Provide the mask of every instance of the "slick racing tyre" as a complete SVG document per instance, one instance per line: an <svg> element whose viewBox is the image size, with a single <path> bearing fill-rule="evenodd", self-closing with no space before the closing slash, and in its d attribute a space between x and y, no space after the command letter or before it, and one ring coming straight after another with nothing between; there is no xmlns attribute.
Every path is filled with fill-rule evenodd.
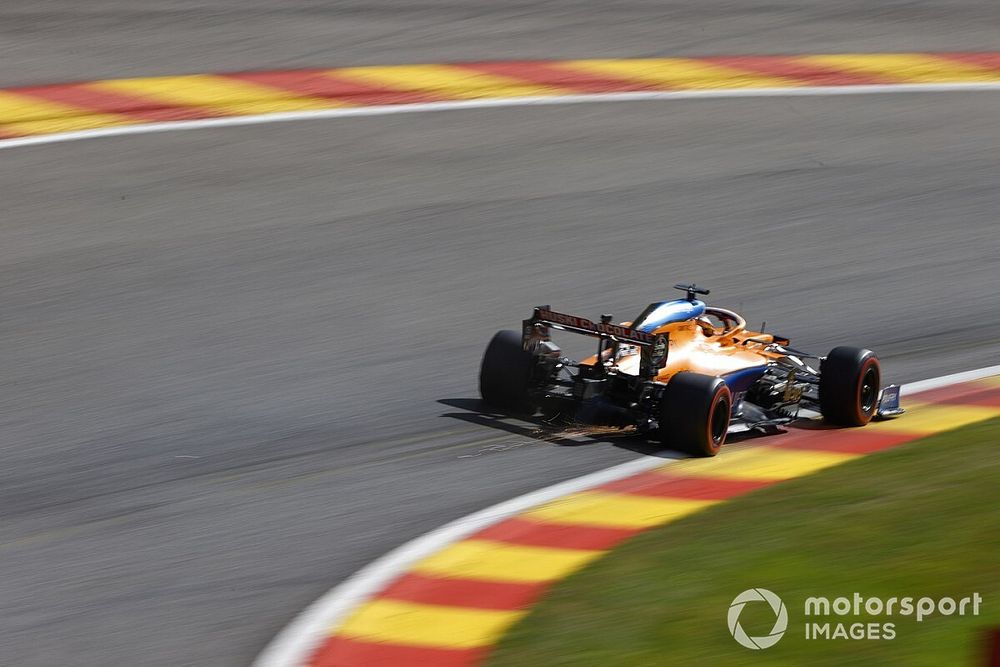
<svg viewBox="0 0 1000 667"><path fill-rule="evenodd" d="M881 376L880 365L876 355L870 350L852 347L841 346L833 349L821 363L820 370L819 395L821 412L824 419L833 424L843 426L861 426L867 424L875 414L878 402Z"/></svg>
<svg viewBox="0 0 1000 667"><path fill-rule="evenodd" d="M522 349L522 339L520 333L510 330L503 330L496 333L490 342L483 357L479 379L480 393L484 402L493 407L512 412L529 413L533 411L528 395L528 390L534 363L533 356Z"/></svg>
<svg viewBox="0 0 1000 667"><path fill-rule="evenodd" d="M724 444L729 427L732 404L732 397L729 388L721 378L689 372L679 372L669 379L660 406L659 430L661 441L668 445L696 456L715 456Z"/></svg>

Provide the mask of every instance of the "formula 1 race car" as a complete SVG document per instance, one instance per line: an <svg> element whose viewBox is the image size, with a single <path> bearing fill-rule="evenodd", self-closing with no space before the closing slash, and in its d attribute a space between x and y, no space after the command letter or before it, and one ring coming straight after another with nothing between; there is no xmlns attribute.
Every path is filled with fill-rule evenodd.
<svg viewBox="0 0 1000 667"><path fill-rule="evenodd" d="M731 310L708 306L696 297L710 292L695 285L676 285L687 297L651 303L634 321L614 324L611 315L602 315L599 322L553 311L549 306L537 306L520 331L498 331L487 347L480 370L480 391L485 403L509 413L534 414L540 409L571 410L579 421L619 426L633 426L640 432L657 433L663 443L698 456L715 456L732 428L763 429L797 420L800 407L820 413L827 422L843 426L862 426L875 417L891 417L902 413L897 385L880 389L881 370L877 356L869 349L839 346L823 357L792 349L786 337L748 330L745 319ZM549 336L553 329L599 338L597 354L578 362L567 358Z"/></svg>

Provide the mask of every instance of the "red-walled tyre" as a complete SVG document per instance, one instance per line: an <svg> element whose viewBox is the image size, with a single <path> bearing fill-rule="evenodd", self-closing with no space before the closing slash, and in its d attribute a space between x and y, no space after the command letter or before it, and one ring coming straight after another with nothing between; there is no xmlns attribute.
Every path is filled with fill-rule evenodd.
<svg viewBox="0 0 1000 667"><path fill-rule="evenodd" d="M481 366L479 379L480 393L485 403L496 408L513 413L530 413L534 411L528 393L534 362L532 355L522 349L522 337L517 331L504 330L496 333L486 349Z"/></svg>
<svg viewBox="0 0 1000 667"><path fill-rule="evenodd" d="M880 365L877 356L870 350L844 346L840 346L833 349L821 363L820 371L819 395L821 412L825 420L833 424L843 426L862 426L868 423L875 414L877 408L881 377Z"/></svg>
<svg viewBox="0 0 1000 667"><path fill-rule="evenodd" d="M679 372L669 379L660 407L659 430L661 441L670 446L697 456L715 456L724 444L729 427L732 404L732 397L729 388L721 378L689 372Z"/></svg>

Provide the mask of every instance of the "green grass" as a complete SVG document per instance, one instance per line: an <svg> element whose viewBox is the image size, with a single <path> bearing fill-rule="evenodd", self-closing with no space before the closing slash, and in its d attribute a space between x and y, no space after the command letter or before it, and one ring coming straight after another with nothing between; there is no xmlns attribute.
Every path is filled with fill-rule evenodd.
<svg viewBox="0 0 1000 667"><path fill-rule="evenodd" d="M492 666L623 665L929 665L977 664L983 628L1000 626L1000 418L939 435L756 492L637 536L556 586L501 642L487 663ZM834 622L895 622L895 640L805 640L803 607L807 596L852 596L855 591L865 596L963 597L978 591L984 599L979 616L931 616L918 623L913 616L813 619ZM753 587L767 588L781 596L789 611L789 629L777 646L759 651L742 648L730 636L725 615L736 594ZM750 635L766 635L775 619L766 604L752 603L739 619Z"/></svg>

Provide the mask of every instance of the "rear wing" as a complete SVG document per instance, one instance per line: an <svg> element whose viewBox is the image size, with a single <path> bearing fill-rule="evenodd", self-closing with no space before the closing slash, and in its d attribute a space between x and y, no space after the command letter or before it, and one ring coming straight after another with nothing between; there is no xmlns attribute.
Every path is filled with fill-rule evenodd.
<svg viewBox="0 0 1000 667"><path fill-rule="evenodd" d="M598 360L606 350L616 350L620 342L640 347L640 376L651 379L665 364L668 351L668 336L663 334L655 335L627 326L611 323L612 315L602 315L599 322L594 322L589 319L552 311L549 306L539 306L534 309L531 318L523 320L522 337L523 348L527 351L531 351L539 341L549 341L549 328L581 334L601 339L598 350Z"/></svg>
<svg viewBox="0 0 1000 667"><path fill-rule="evenodd" d="M611 324L611 315L602 315L600 323L595 323L588 319L551 311L548 306L535 307L532 318L523 321L525 338L530 338L537 329L538 325L620 342L625 342L635 345L654 345L657 336L626 326Z"/></svg>

